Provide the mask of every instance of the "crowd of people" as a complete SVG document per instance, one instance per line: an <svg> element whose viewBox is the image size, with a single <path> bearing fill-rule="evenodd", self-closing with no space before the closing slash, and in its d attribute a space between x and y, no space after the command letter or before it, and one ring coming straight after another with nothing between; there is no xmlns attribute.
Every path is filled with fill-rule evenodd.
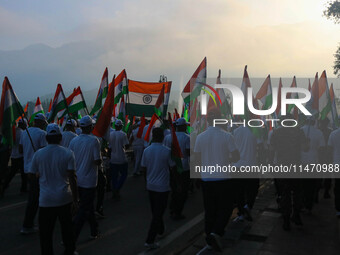
<svg viewBox="0 0 340 255"><path fill-rule="evenodd" d="M57 218L60 223L65 254L76 254L76 243L85 221L90 223L91 238L96 239L100 234L97 218L104 218L104 198L105 192L111 192L114 200L121 200L121 192L128 175L129 163L133 161L132 176L144 175L149 198L152 218L145 242L146 249L158 248L157 237L165 234L163 218L168 205L172 220L181 220L185 218L184 211L189 191L195 187L202 189L205 215L206 249L222 251L221 239L234 209L238 209L238 215L233 221L252 221L252 209L256 200L259 187L259 178L232 178L227 175L217 173L210 177L207 173L201 173L201 179L190 179L190 163L191 159L203 166L219 165L250 166L262 163L279 164L300 164L304 165L314 163L340 164L340 131L330 129L328 120L317 121L313 118L309 118L303 127L278 127L269 132L266 139L257 138L250 128L241 126L231 130L222 126L213 126L214 119L221 119L221 113L217 108L208 113L206 130L190 137L188 133L188 124L185 118L177 118L173 124L182 156L180 171L171 152L174 137L169 130L173 126L164 120L162 127L154 127L148 141L144 139L148 129L146 124L140 137L140 123L139 119L127 132L123 132L123 122L119 119L113 119L105 137L96 137L91 133L96 119L87 115L77 121L70 118L62 128L55 124L47 124L45 115L40 113L35 116L33 126L28 127L26 119L20 119L16 128L15 145L11 148L1 144L1 155L0 192L2 197L16 173L20 173L21 179L20 192L29 194L22 227L20 233L24 235L39 232L41 249L41 254L53 254L53 231ZM333 184L336 214L340 218L340 180L335 178L332 185L332 179L301 178L297 179L277 178L275 182L278 206L283 216L283 230L290 231L292 222L299 226L303 225L301 210L312 213L313 205L317 202L320 188L324 186L324 198L331 198L330 190ZM129 148L133 150L133 159L129 160L126 152ZM33 224L39 209L38 228Z"/></svg>

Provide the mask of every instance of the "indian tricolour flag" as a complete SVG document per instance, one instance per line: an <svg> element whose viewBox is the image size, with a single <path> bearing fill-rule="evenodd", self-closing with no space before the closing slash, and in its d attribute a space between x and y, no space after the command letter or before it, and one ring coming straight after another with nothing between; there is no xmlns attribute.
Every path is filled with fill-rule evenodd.
<svg viewBox="0 0 340 255"><path fill-rule="evenodd" d="M293 114L294 113L294 116L296 120L298 116L298 108L293 104L291 104L287 106L287 113ZM298 93L294 92L295 93L287 93L287 98L292 98L297 99L299 98ZM294 75L292 83L290 87L293 88L297 88L297 85L296 78ZM294 108L294 112L291 111L293 111L293 110Z"/></svg>
<svg viewBox="0 0 340 255"><path fill-rule="evenodd" d="M116 77L114 82L116 83L114 84L115 90L115 96L114 103L115 105L119 103L120 99L124 96L123 95L127 94L128 91L127 86L127 77L125 69L123 70L122 70L120 74Z"/></svg>
<svg viewBox="0 0 340 255"><path fill-rule="evenodd" d="M321 120L325 119L331 110L332 108L331 101L330 97L328 84L327 80L326 71L323 71L322 75L320 77L318 85L319 85L319 108L320 118Z"/></svg>
<svg viewBox="0 0 340 255"><path fill-rule="evenodd" d="M15 136L13 127L15 124L16 119L17 119L24 114L22 107L16 95L13 90L11 85L7 77L5 77L2 88L2 92L0 106L0 129L2 137L2 143L8 145L13 145Z"/></svg>
<svg viewBox="0 0 340 255"><path fill-rule="evenodd" d="M333 84L331 84L330 91L330 97L332 105L331 116L331 122L333 126L333 128L338 128L339 126L338 114L337 111L335 99L335 95L333 87Z"/></svg>
<svg viewBox="0 0 340 255"><path fill-rule="evenodd" d="M205 57L188 82L184 88L181 95L184 100L184 103L188 103L196 98L200 95L202 86L206 83L207 72L206 67L207 69L207 61L206 57Z"/></svg>
<svg viewBox="0 0 340 255"><path fill-rule="evenodd" d="M44 111L39 97L37 97L36 103L32 114L30 118L30 125L32 125L34 121L35 116L39 113L45 114L44 113Z"/></svg>
<svg viewBox="0 0 340 255"><path fill-rule="evenodd" d="M270 76L269 74L258 92L256 96L256 99L260 100L262 104L262 110L266 110L270 108L272 104L272 89Z"/></svg>
<svg viewBox="0 0 340 255"><path fill-rule="evenodd" d="M68 113L71 114L77 113L79 111L85 108L86 110L86 104L81 90L79 86L78 86L69 97L68 96L66 100L68 107ZM66 115L67 113L66 109L64 110L63 110L61 115L62 117ZM59 113L58 115L60 115Z"/></svg>
<svg viewBox="0 0 340 255"><path fill-rule="evenodd" d="M67 102L62 88L61 84L58 84L57 87L55 95L53 100L52 103L51 109L48 120L49 123L53 122L56 116L58 115L58 118L61 118L64 110L67 108Z"/></svg>
<svg viewBox="0 0 340 255"><path fill-rule="evenodd" d="M144 112L146 117L151 117L155 111L154 112L154 108L160 93L164 84L164 110L166 113L169 100L172 81L166 82L155 83L147 82L142 82L130 80L128 82L128 93L126 105L127 113L130 116L142 116Z"/></svg>
<svg viewBox="0 0 340 255"><path fill-rule="evenodd" d="M101 83L99 88L96 100L94 105L90 113L90 115L93 115L100 110L103 104L103 101L106 97L108 93L108 71L107 67L106 67L102 77Z"/></svg>

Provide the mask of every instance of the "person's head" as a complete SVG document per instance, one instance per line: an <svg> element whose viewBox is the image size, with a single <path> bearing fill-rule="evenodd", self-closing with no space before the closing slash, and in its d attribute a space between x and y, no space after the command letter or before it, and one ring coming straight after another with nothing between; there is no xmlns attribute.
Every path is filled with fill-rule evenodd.
<svg viewBox="0 0 340 255"><path fill-rule="evenodd" d="M34 127L37 127L41 129L45 129L45 128L47 124L46 118L44 114L40 113L38 113L34 118Z"/></svg>
<svg viewBox="0 0 340 255"><path fill-rule="evenodd" d="M50 144L60 144L60 143L62 139L62 135L60 129L58 125L54 123L50 123L52 124L47 125L46 130L46 139L49 145Z"/></svg>
<svg viewBox="0 0 340 255"><path fill-rule="evenodd" d="M154 128L152 131L152 138L154 142L158 143L162 143L164 138L164 132L162 128L156 127L158 128Z"/></svg>
<svg viewBox="0 0 340 255"><path fill-rule="evenodd" d="M319 124L320 122L320 128L322 129L326 129L328 127L329 123L330 122L328 118L326 117L325 119L321 120L320 120Z"/></svg>
<svg viewBox="0 0 340 255"><path fill-rule="evenodd" d="M213 126L214 120L215 119L221 119L222 117L220 110L218 108L214 108L210 110L207 115L207 119L209 126Z"/></svg>
<svg viewBox="0 0 340 255"><path fill-rule="evenodd" d="M87 115L83 117L82 117L80 121L80 127L82 130L82 134L90 134L92 132L93 126L93 122L92 118L88 115Z"/></svg>
<svg viewBox="0 0 340 255"><path fill-rule="evenodd" d="M21 118L18 123L18 127L22 129L23 130L25 130L27 127L27 121L28 120Z"/></svg>
<svg viewBox="0 0 340 255"><path fill-rule="evenodd" d="M123 128L123 124L121 120L119 119L118 118L115 122L115 129L118 131L122 129Z"/></svg>
<svg viewBox="0 0 340 255"><path fill-rule="evenodd" d="M306 123L306 124L311 126L315 125L315 117L313 116L311 116L307 118Z"/></svg>
<svg viewBox="0 0 340 255"><path fill-rule="evenodd" d="M77 124L78 123L74 120L72 119L68 119L70 120L67 120L65 127L66 132L67 131L70 131L75 133L75 128Z"/></svg>
<svg viewBox="0 0 340 255"><path fill-rule="evenodd" d="M188 124L185 119L186 118L180 118L176 120L176 130L180 132L185 132L187 129L187 124Z"/></svg>

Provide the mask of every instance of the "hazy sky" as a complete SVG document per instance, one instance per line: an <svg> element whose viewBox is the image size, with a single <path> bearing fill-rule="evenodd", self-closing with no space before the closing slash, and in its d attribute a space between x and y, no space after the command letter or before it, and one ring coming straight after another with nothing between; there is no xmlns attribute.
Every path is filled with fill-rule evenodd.
<svg viewBox="0 0 340 255"><path fill-rule="evenodd" d="M41 93L54 93L57 82L61 82L67 91L79 84L86 90L97 88L104 68L108 66L110 76L126 68L130 79L156 81L160 74L166 74L177 88L185 84L202 59L208 57L208 77L216 77L218 69L222 68L222 77L241 77L247 63L250 77L264 77L269 73L274 77L314 77L315 73L326 69L329 77L334 77L332 67L334 59L333 55L340 40L340 25L335 25L321 16L327 1L317 0L146 0L126 0L122 1L106 0L87 1L83 0L36 0L24 1L0 0L0 77L8 75L21 101L33 98Z"/></svg>

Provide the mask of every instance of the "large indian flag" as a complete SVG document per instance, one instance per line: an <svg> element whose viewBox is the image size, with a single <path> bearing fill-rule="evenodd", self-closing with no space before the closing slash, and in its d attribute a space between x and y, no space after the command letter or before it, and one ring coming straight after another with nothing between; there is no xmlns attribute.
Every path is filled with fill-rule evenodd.
<svg viewBox="0 0 340 255"><path fill-rule="evenodd" d="M44 113L44 111L39 97L37 97L36 103L34 109L34 110L30 118L30 125L32 125L34 121L35 116L39 113Z"/></svg>
<svg viewBox="0 0 340 255"><path fill-rule="evenodd" d="M127 112L126 114L130 116L142 116L144 112L146 117L151 117L155 111L154 110L158 97L164 85L164 111L166 113L169 100L172 82L162 82L160 83L142 82L130 80L128 82L128 93L126 106Z"/></svg>
<svg viewBox="0 0 340 255"><path fill-rule="evenodd" d="M67 102L62 88L61 84L58 84L57 87L55 95L53 100L52 103L51 109L48 120L49 123L53 122L56 116L58 115L58 118L61 118L64 110L67 108Z"/></svg>
<svg viewBox="0 0 340 255"><path fill-rule="evenodd" d="M115 78L114 83L115 83L114 86L115 90L114 95L115 93L114 103L115 105L119 103L120 99L122 98L124 94L127 94L127 77L125 69Z"/></svg>
<svg viewBox="0 0 340 255"><path fill-rule="evenodd" d="M8 145L13 145L15 136L13 131L13 127L15 124L16 119L17 119L24 114L22 107L16 95L13 90L11 85L7 77L5 77L2 88L2 92L0 106L0 129L2 137L2 143Z"/></svg>
<svg viewBox="0 0 340 255"><path fill-rule="evenodd" d="M338 128L339 126L338 115L336 105L335 99L335 95L333 87L333 84L331 84L330 91L330 97L332 105L332 108L331 113L329 117L330 117L333 128Z"/></svg>
<svg viewBox="0 0 340 255"><path fill-rule="evenodd" d="M200 95L202 86L206 83L207 72L206 67L207 69L207 61L206 57L205 57L196 70L184 88L181 94L183 98L185 103L188 103L196 98Z"/></svg>
<svg viewBox="0 0 340 255"><path fill-rule="evenodd" d="M260 100L262 104L262 110L266 110L270 108L272 104L272 89L270 76L269 74L258 92L256 96L256 99Z"/></svg>
<svg viewBox="0 0 340 255"><path fill-rule="evenodd" d="M98 92L95 103L90 113L90 115L92 115L99 111L101 108L103 104L103 101L106 97L108 93L108 71L107 67L106 67L104 72L102 78Z"/></svg>
<svg viewBox="0 0 340 255"><path fill-rule="evenodd" d="M328 83L326 73L326 71L323 71L322 75L320 77L318 85L319 89L319 107L320 119L322 120L326 118L329 113L330 113L332 108L330 96L329 91Z"/></svg>

